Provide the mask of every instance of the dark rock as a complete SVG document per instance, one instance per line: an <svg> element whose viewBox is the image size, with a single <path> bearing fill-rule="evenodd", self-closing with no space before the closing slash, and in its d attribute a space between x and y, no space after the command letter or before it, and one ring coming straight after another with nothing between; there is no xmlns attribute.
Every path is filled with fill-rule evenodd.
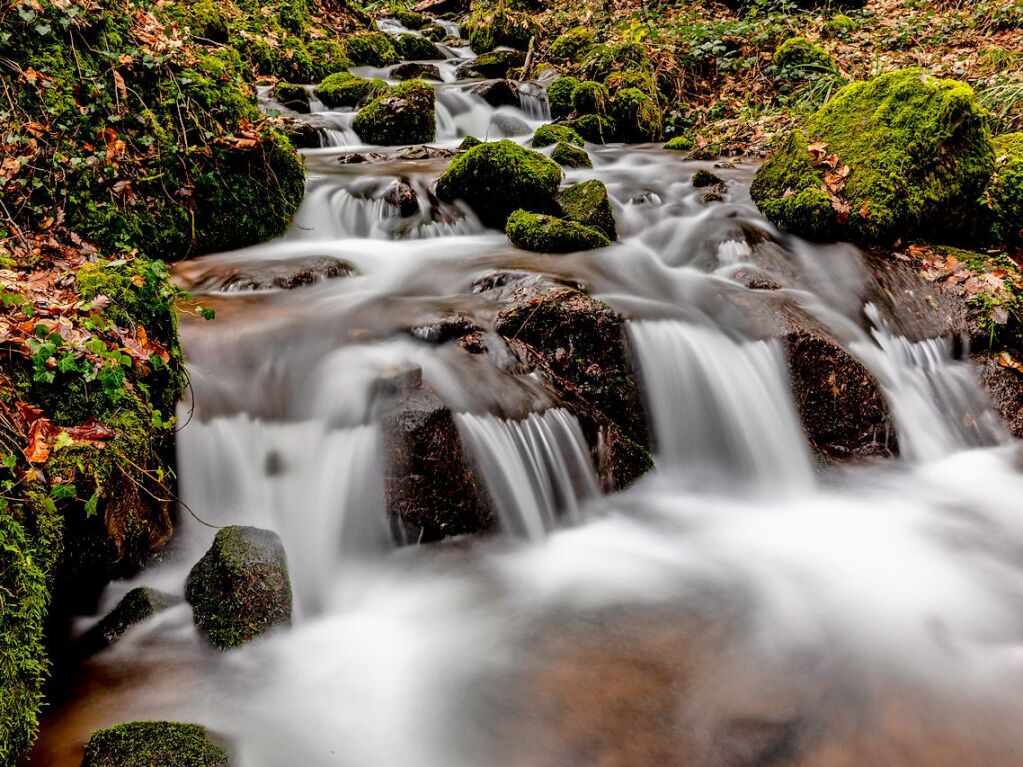
<svg viewBox="0 0 1023 767"><path fill-rule="evenodd" d="M526 54L520 51L503 49L486 53L467 63L460 66L456 72L456 78L461 79L470 79L474 77L501 79L507 78L511 69L521 67L525 62Z"/></svg>
<svg viewBox="0 0 1023 767"><path fill-rule="evenodd" d="M424 0L413 7L416 12L432 16L443 16L450 13L451 14L462 15L468 12L470 4L469 0Z"/></svg>
<svg viewBox="0 0 1023 767"><path fill-rule="evenodd" d="M1001 416L1012 435L1018 439L1023 439L1023 372L1011 366L1013 363L1020 364L1015 358L1003 356L1001 363L997 354L983 354L974 358L977 365L980 380L987 392L995 409Z"/></svg>
<svg viewBox="0 0 1023 767"><path fill-rule="evenodd" d="M513 82L506 80L497 80L483 83L472 88L471 93L479 96L493 107L509 106L520 107L520 101L517 89Z"/></svg>
<svg viewBox="0 0 1023 767"><path fill-rule="evenodd" d="M694 173L691 184L696 188L703 188L723 184L723 180L715 174L710 171L703 169L699 169Z"/></svg>
<svg viewBox="0 0 1023 767"><path fill-rule="evenodd" d="M222 649L234 648L278 626L290 624L292 612L292 594L283 544L276 533L252 527L232 526L219 530L212 546L190 572L186 584L186 598L192 606L195 623L209 638L212 643Z"/></svg>
<svg viewBox="0 0 1023 767"><path fill-rule="evenodd" d="M501 113L496 113L491 118L489 132L494 136L500 138L507 138L528 135L533 131L524 120L513 115Z"/></svg>
<svg viewBox="0 0 1023 767"><path fill-rule="evenodd" d="M471 317L463 314L454 314L436 321L416 326L411 329L411 333L417 338L428 343L439 344L461 339L465 336L478 333L482 330Z"/></svg>
<svg viewBox="0 0 1023 767"><path fill-rule="evenodd" d="M130 628L147 620L157 613L184 601L181 597L163 592L147 587L138 587L128 592L113 609L85 634L78 642L76 649L81 656L92 655L119 640Z"/></svg>
<svg viewBox="0 0 1023 767"><path fill-rule="evenodd" d="M211 767L228 767L231 761L224 749L210 740L206 730L199 725L157 721L153 722L132 722L97 731L93 733L86 745L82 767Z"/></svg>
<svg viewBox="0 0 1023 767"><path fill-rule="evenodd" d="M402 181L396 181L388 187L384 195L384 200L398 209L402 217L408 217L413 215L419 211L419 202L415 190L408 184Z"/></svg>
<svg viewBox="0 0 1023 767"><path fill-rule="evenodd" d="M214 266L193 276L189 276L189 288L194 291L235 291L281 289L293 289L327 280L350 276L354 270L348 263L330 256L311 256L303 258L251 262L246 265L226 268ZM189 274L184 270L183 275Z"/></svg>
<svg viewBox="0 0 1023 767"><path fill-rule="evenodd" d="M325 126L322 122L314 119L308 119L306 120L292 120L286 123L286 133L297 148L318 148L322 146L322 138L320 130L321 125Z"/></svg>
<svg viewBox="0 0 1023 767"><path fill-rule="evenodd" d="M360 164L368 162L373 162L386 159L386 156L380 153L372 152L363 153L355 152L341 155L337 159L337 163L342 165L351 164Z"/></svg>
<svg viewBox="0 0 1023 767"><path fill-rule="evenodd" d="M420 79L438 81L443 81L439 69L437 65L413 62L405 62L394 67L391 71L391 78L398 80L405 80Z"/></svg>
<svg viewBox="0 0 1023 767"><path fill-rule="evenodd" d="M444 158L450 157L455 153L451 150L423 145L405 147L394 152L394 157L398 159L409 160L414 160Z"/></svg>

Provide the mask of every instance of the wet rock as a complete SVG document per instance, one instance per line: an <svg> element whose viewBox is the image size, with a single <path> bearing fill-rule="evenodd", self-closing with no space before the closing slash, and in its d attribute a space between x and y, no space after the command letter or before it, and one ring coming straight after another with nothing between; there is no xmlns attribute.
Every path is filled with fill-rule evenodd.
<svg viewBox="0 0 1023 767"><path fill-rule="evenodd" d="M496 80L480 84L471 89L471 93L479 96L490 105L496 108L504 106L520 107L519 95L515 84L507 80Z"/></svg>
<svg viewBox="0 0 1023 767"><path fill-rule="evenodd" d="M429 343L440 344L454 340L458 340L466 336L479 332L481 329L472 318L467 315L458 313L436 321L416 326L411 329L411 333L418 339Z"/></svg>
<svg viewBox="0 0 1023 767"><path fill-rule="evenodd" d="M611 240L617 240L616 224L605 185L600 180L592 180L571 185L559 192L558 201L566 219L573 221L598 230Z"/></svg>
<svg viewBox="0 0 1023 767"><path fill-rule="evenodd" d="M392 385L390 395L383 398L381 425L383 430L387 471L385 479L387 503L394 539L400 543L432 542L453 536L482 532L492 528L496 522L485 492L478 482L479 473L473 471L462 445L456 424L451 412L431 390L412 381Z"/></svg>
<svg viewBox="0 0 1023 767"><path fill-rule="evenodd" d="M501 113L496 113L491 117L489 131L499 137L504 138L523 136L531 133L531 128L524 120L513 115Z"/></svg>
<svg viewBox="0 0 1023 767"><path fill-rule="evenodd" d="M402 217L408 217L413 215L419 211L419 202L415 190L407 183L400 181L396 181L387 188L384 195L384 200L398 209Z"/></svg>
<svg viewBox="0 0 1023 767"><path fill-rule="evenodd" d="M357 164L362 164L368 162L374 162L386 159L386 156L380 153L372 152L367 152L363 153L357 152L343 154L338 157L336 162L340 165Z"/></svg>
<svg viewBox="0 0 1023 767"><path fill-rule="evenodd" d="M158 765L169 767L228 767L231 761L224 749L211 741L205 728L198 725L156 721L127 723L94 732L86 744L82 767L154 767Z"/></svg>
<svg viewBox="0 0 1023 767"><path fill-rule="evenodd" d="M410 60L437 60L442 59L443 55L433 42L422 36L405 33L396 36L393 41L400 57Z"/></svg>
<svg viewBox="0 0 1023 767"><path fill-rule="evenodd" d="M286 133L297 148L318 148L322 146L322 139L321 128L328 128L327 121L315 118L292 120L286 124Z"/></svg>
<svg viewBox="0 0 1023 767"><path fill-rule="evenodd" d="M581 136L568 126L557 124L548 124L538 127L530 143L533 148L541 148L558 143L565 143L582 147L584 142Z"/></svg>
<svg viewBox="0 0 1023 767"><path fill-rule="evenodd" d="M389 89L358 111L352 126L362 140L372 144L387 145L402 145L423 143L434 140L436 127L434 104L434 90L421 80L411 80Z"/></svg>
<svg viewBox="0 0 1023 767"><path fill-rule="evenodd" d="M350 264L336 258L327 256L311 256L305 258L258 262L232 267L213 267L189 277L189 289L196 291L235 291L279 289L286 290L313 284L326 280L350 276L354 271Z"/></svg>
<svg viewBox="0 0 1023 767"><path fill-rule="evenodd" d="M460 16L468 12L470 4L469 0L424 0L414 6L414 10L419 13L431 16L438 17L448 14L454 14Z"/></svg>
<svg viewBox="0 0 1023 767"><path fill-rule="evenodd" d="M551 154L551 159L563 167L574 168L592 168L592 162L589 156L585 150L579 147L563 142L558 142Z"/></svg>
<svg viewBox="0 0 1023 767"><path fill-rule="evenodd" d="M703 169L698 169L693 175L691 184L696 188L703 188L723 184L723 180L715 174L710 171Z"/></svg>
<svg viewBox="0 0 1023 767"><path fill-rule="evenodd" d="M1013 367L1013 363L1020 364L1014 357L985 353L974 358L978 371L979 379L987 392L993 406L999 414L1013 436L1018 439L1023 439L1023 371Z"/></svg>
<svg viewBox="0 0 1023 767"><path fill-rule="evenodd" d="M486 53L459 67L456 71L456 78L461 79L471 79L477 77L492 79L507 79L512 68L521 67L525 62L525 54L520 51L510 50L498 50Z"/></svg>
<svg viewBox="0 0 1023 767"><path fill-rule="evenodd" d="M138 587L128 592L113 609L85 634L78 642L76 649L80 656L90 655L98 652L121 638L130 628L147 620L157 613L184 601L181 597L163 592L147 587Z"/></svg>
<svg viewBox="0 0 1023 767"><path fill-rule="evenodd" d="M288 83L278 83L273 89L272 93L275 100L283 106L292 111L305 114L310 112L309 92L302 86Z"/></svg>
<svg viewBox="0 0 1023 767"><path fill-rule="evenodd" d="M438 81L442 81L442 77L437 65L414 62L406 62L394 67L391 71L391 78L402 81L416 79L420 79Z"/></svg>
<svg viewBox="0 0 1023 767"><path fill-rule="evenodd" d="M844 460L874 456L890 456L897 453L895 430L887 405L875 379L858 361L846 352L831 338L807 328L799 328L788 332L785 337L788 353L788 366L796 404L804 429L811 444L820 455L831 460Z"/></svg>
<svg viewBox="0 0 1023 767"><path fill-rule="evenodd" d="M519 248L536 252L549 253L568 253L610 246L610 240L600 231L580 223L547 215L518 210L512 213L507 222L505 231L510 241Z"/></svg>
<svg viewBox="0 0 1023 767"><path fill-rule="evenodd" d="M455 153L450 150L436 147L422 145L418 146L405 147L396 151L393 156L397 159L410 160L414 160L444 158L450 157Z"/></svg>
<svg viewBox="0 0 1023 767"><path fill-rule="evenodd" d="M234 648L278 626L290 624L292 613L292 594L283 544L276 533L252 527L230 526L218 532L211 547L190 572L186 584L185 597L192 606L195 623L214 645L222 649Z"/></svg>

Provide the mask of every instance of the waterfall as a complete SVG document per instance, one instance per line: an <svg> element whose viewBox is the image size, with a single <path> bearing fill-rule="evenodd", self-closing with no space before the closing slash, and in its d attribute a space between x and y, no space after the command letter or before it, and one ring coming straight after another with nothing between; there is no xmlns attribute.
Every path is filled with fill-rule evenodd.
<svg viewBox="0 0 1023 767"><path fill-rule="evenodd" d="M630 338L636 350L647 395L659 465L669 465L697 483L728 488L740 487L773 492L804 490L813 486L810 456L788 386L783 353L776 341L736 341L718 330L672 321L642 321L629 324Z"/></svg>
<svg viewBox="0 0 1023 767"><path fill-rule="evenodd" d="M519 421L507 420L488 415L457 414L460 431L480 466L492 501L497 510L503 529L515 535L536 540L554 529L560 519L578 520L580 502L598 495L598 487L585 441L576 418L562 409L551 409L540 415L534 413Z"/></svg>

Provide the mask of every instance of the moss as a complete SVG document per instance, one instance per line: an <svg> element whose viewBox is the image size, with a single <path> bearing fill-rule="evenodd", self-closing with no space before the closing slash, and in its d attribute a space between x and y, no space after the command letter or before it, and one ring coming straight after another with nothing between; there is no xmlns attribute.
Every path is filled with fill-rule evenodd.
<svg viewBox="0 0 1023 767"><path fill-rule="evenodd" d="M540 148L561 142L572 144L582 147L584 143L583 139L573 130L569 126L554 124L546 124L538 128L535 132L532 139L531 144L534 148Z"/></svg>
<svg viewBox="0 0 1023 767"><path fill-rule="evenodd" d="M459 145L456 151L464 152L484 143L477 138L471 135L465 137Z"/></svg>
<svg viewBox="0 0 1023 767"><path fill-rule="evenodd" d="M581 224L547 215L528 212L520 209L515 211L509 216L505 231L510 241L516 246L526 250L548 253L567 253L609 246L610 242L601 232Z"/></svg>
<svg viewBox="0 0 1023 767"><path fill-rule="evenodd" d="M402 34L393 39L395 48L401 58L408 60L432 60L445 58L439 49L429 40L421 36L410 34Z"/></svg>
<svg viewBox="0 0 1023 767"><path fill-rule="evenodd" d="M344 72L354 66L354 62L348 57L344 44L333 38L318 38L309 41L307 47L313 66L310 72L311 76L306 82L318 82L331 75L340 72Z"/></svg>
<svg viewBox="0 0 1023 767"><path fill-rule="evenodd" d="M760 168L750 190L755 202L772 221L799 234L812 237L848 236L859 241L882 241L917 235L952 235L962 230L995 165L985 114L968 85L932 78L916 69L888 73L870 81L853 83L840 91L831 101L807 121L807 135L794 130L781 149ZM819 143L851 169L840 197L848 207L848 219L839 220L831 206L824 205L823 170L815 165L808 152L808 138Z"/></svg>
<svg viewBox="0 0 1023 767"><path fill-rule="evenodd" d="M355 107L368 102L385 91L389 87L385 81L378 79L370 80L356 76L346 72L342 72L327 77L317 88L317 96L327 108Z"/></svg>
<svg viewBox="0 0 1023 767"><path fill-rule="evenodd" d="M284 106L298 112L309 112L309 94L302 86L288 83L279 83L273 87L272 95L274 99Z"/></svg>
<svg viewBox="0 0 1023 767"><path fill-rule="evenodd" d="M474 10L462 23L460 32L468 40L471 48L480 55L500 47L507 47L523 51L527 50L532 39L540 36L541 31L531 14L504 8L482 7Z"/></svg>
<svg viewBox="0 0 1023 767"><path fill-rule="evenodd" d="M345 50L348 57L356 66L365 66L382 67L400 63L400 58L390 36L381 32L361 32L348 37L345 41Z"/></svg>
<svg viewBox="0 0 1023 767"><path fill-rule="evenodd" d="M857 22L847 15L839 14L829 19L825 24L823 28L823 35L829 38L846 38L857 30Z"/></svg>
<svg viewBox="0 0 1023 767"><path fill-rule="evenodd" d="M557 212L556 195L561 176L561 167L539 153L524 148L507 139L480 145L455 158L448 169L440 178L437 185L437 195L443 200L463 199L470 205L485 225L503 229L508 216L519 208L535 212L552 213Z"/></svg>
<svg viewBox="0 0 1023 767"><path fill-rule="evenodd" d="M616 72L632 70L652 71L652 64L642 43L636 42L623 42L615 45L597 45L590 53L584 65L586 71L592 79L603 81Z"/></svg>
<svg viewBox="0 0 1023 767"><path fill-rule="evenodd" d="M773 62L776 77L785 80L798 80L805 79L814 73L833 72L837 71L837 65L828 53L804 37L797 36L786 40L775 52L773 56Z"/></svg>
<svg viewBox="0 0 1023 767"><path fill-rule="evenodd" d="M599 144L605 144L615 139L614 124L610 118L601 115L589 114L578 117L567 124L588 142Z"/></svg>
<svg viewBox="0 0 1023 767"><path fill-rule="evenodd" d="M353 127L363 141L371 144L392 145L429 142L434 139L436 126L433 89L422 80L410 80L385 91L360 110L353 123Z"/></svg>
<svg viewBox="0 0 1023 767"><path fill-rule="evenodd" d="M190 6L187 20L196 36L209 41L222 44L228 42L230 30L230 22L228 16L221 7L210 0L202 0Z"/></svg>
<svg viewBox="0 0 1023 767"><path fill-rule="evenodd" d="M612 103L611 111L615 124L615 133L619 140L630 142L648 142L660 140L663 135L663 119L661 111L655 101L637 88L625 88L616 94Z"/></svg>
<svg viewBox="0 0 1023 767"><path fill-rule="evenodd" d="M396 6L392 8L393 16L404 26L409 29L416 30L421 30L429 24L429 19L423 14L404 7Z"/></svg>
<svg viewBox="0 0 1023 767"><path fill-rule="evenodd" d="M420 33L427 39L433 42L441 42L447 35L445 29L437 23L430 23L421 28Z"/></svg>
<svg viewBox="0 0 1023 767"><path fill-rule="evenodd" d="M688 151L693 149L695 145L695 141L691 135L686 134L671 138L665 145L665 149L677 151Z"/></svg>
<svg viewBox="0 0 1023 767"><path fill-rule="evenodd" d="M697 188L702 188L716 185L724 183L721 178L712 172L701 168L694 173L691 181L692 185Z"/></svg>
<svg viewBox="0 0 1023 767"><path fill-rule="evenodd" d="M481 55L465 66L465 69L460 68L459 73L471 73L475 76L489 78L503 79L509 76L512 68L520 66L524 63L524 56L520 52L505 50L496 50Z"/></svg>
<svg viewBox="0 0 1023 767"><path fill-rule="evenodd" d="M606 188L603 182L596 179L571 185L560 192L559 203L565 218L598 230L612 240L617 239L616 225Z"/></svg>
<svg viewBox="0 0 1023 767"><path fill-rule="evenodd" d="M576 27L555 39L550 46L551 56L558 60L569 62L579 62L588 53L595 43L596 39L595 33L587 27Z"/></svg>
<svg viewBox="0 0 1023 767"><path fill-rule="evenodd" d="M650 71L629 69L613 73L604 80L604 84L613 95L624 89L637 89L652 99L656 101L658 92L657 86L653 75Z"/></svg>
<svg viewBox="0 0 1023 767"><path fill-rule="evenodd" d="M173 765L177 767L228 767L230 761L225 751L209 740L205 729L198 725L167 722L133 722L94 732L86 745L82 767L152 767L156 765Z"/></svg>
<svg viewBox="0 0 1023 767"><path fill-rule="evenodd" d="M576 90L581 83L576 77L564 76L556 79L548 86L547 96L551 114L554 119L562 119L571 115L573 107L573 98Z"/></svg>
<svg viewBox="0 0 1023 767"><path fill-rule="evenodd" d="M563 142L558 142L551 154L551 159L563 167L574 168L592 168L592 162L589 156L585 150L579 147Z"/></svg>
<svg viewBox="0 0 1023 767"><path fill-rule="evenodd" d="M574 112L579 116L592 114L601 115L606 113L610 105L610 95L608 89L601 83L593 81L585 81L578 84L572 95L572 104Z"/></svg>
<svg viewBox="0 0 1023 767"><path fill-rule="evenodd" d="M1014 246L1023 244L1023 132L994 137L993 144L996 161L995 169L983 198L984 218L989 222L987 236L990 241Z"/></svg>

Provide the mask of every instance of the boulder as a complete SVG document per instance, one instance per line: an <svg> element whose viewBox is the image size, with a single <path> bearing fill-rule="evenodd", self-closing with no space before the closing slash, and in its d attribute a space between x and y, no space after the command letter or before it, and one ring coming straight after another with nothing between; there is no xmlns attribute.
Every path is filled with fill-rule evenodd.
<svg viewBox="0 0 1023 767"><path fill-rule="evenodd" d="M402 81L416 79L421 79L437 81L442 81L442 76L439 69L436 65L417 62L406 62L396 66L391 70L390 74L393 79Z"/></svg>
<svg viewBox="0 0 1023 767"><path fill-rule="evenodd" d="M223 748L211 741L205 728L198 725L156 721L139 722L122 724L94 732L86 744L82 767L219 767L229 767L230 759Z"/></svg>
<svg viewBox="0 0 1023 767"><path fill-rule="evenodd" d="M478 96L495 108L505 106L519 107L521 103L517 88L513 82L503 79L483 83L472 88L471 93Z"/></svg>
<svg viewBox="0 0 1023 767"><path fill-rule="evenodd" d="M611 240L617 239L616 224L605 185L600 180L591 180L572 185L559 192L558 201L565 218L598 230Z"/></svg>
<svg viewBox="0 0 1023 767"><path fill-rule="evenodd" d="M471 48L478 53L487 53L499 47L506 47L521 51L527 51L532 38L541 36L541 29L531 14L509 9L479 8L462 22L461 29L462 36L468 39Z"/></svg>
<svg viewBox="0 0 1023 767"><path fill-rule="evenodd" d="M409 60L433 60L444 59L443 55L434 43L422 36L405 33L392 38L394 46L401 58Z"/></svg>
<svg viewBox="0 0 1023 767"><path fill-rule="evenodd" d="M461 199L468 203L485 225L503 229L508 216L518 208L541 213L558 213L556 197L561 177L561 167L541 154L524 148L509 140L481 144L456 157L437 183L437 195L443 201Z"/></svg>
<svg viewBox="0 0 1023 767"><path fill-rule="evenodd" d="M630 87L619 90L612 100L610 110L614 120L616 137L622 141L636 143L659 141L663 136L663 116L660 108L652 98L637 88Z"/></svg>
<svg viewBox="0 0 1023 767"><path fill-rule="evenodd" d="M436 127L433 89L423 81L411 80L388 89L361 109L353 122L353 128L362 140L370 144L387 145L399 145L424 143L434 140Z"/></svg>
<svg viewBox="0 0 1023 767"><path fill-rule="evenodd" d="M392 10L394 16L406 29L421 30L430 23L430 19L422 13L406 8L399 6L395 6Z"/></svg>
<svg viewBox="0 0 1023 767"><path fill-rule="evenodd" d="M292 613L292 593L284 548L278 535L270 531L244 526L228 526L218 532L211 547L190 572L186 582L185 597L192 606L195 623L214 645L222 649L234 648L278 626L290 624Z"/></svg>
<svg viewBox="0 0 1023 767"><path fill-rule="evenodd" d="M581 136L568 126L556 124L548 124L539 127L534 134L530 145L535 148L540 148L561 142L575 145L579 147L583 146L584 142Z"/></svg>
<svg viewBox="0 0 1023 767"><path fill-rule="evenodd" d="M409 184L402 181L396 181L387 188L383 199L390 204L397 208L402 217L408 217L413 215L419 211L419 204L418 197L415 191Z"/></svg>
<svg viewBox="0 0 1023 767"><path fill-rule="evenodd" d="M328 76L317 88L317 96L327 108L356 107L366 103L388 89L388 84L383 80L378 79L370 80L344 72Z"/></svg>
<svg viewBox="0 0 1023 767"><path fill-rule="evenodd" d="M88 655L96 653L117 641L132 627L144 622L157 613L184 601L181 597L163 592L147 587L138 587L129 591L107 615L81 637L76 650L82 655Z"/></svg>
<svg viewBox="0 0 1023 767"><path fill-rule="evenodd" d="M569 76L562 76L553 80L548 87L547 93L549 108L554 119L563 119L572 115L574 94L580 84L580 79Z"/></svg>
<svg viewBox="0 0 1023 767"><path fill-rule="evenodd" d="M592 114L603 115L608 112L610 105L610 94L607 88L601 83L593 81L583 81L578 84L572 95L572 105L574 113L579 116Z"/></svg>
<svg viewBox="0 0 1023 767"><path fill-rule="evenodd" d="M782 147L758 170L750 191L755 202L771 221L797 234L816 239L849 238L858 241L879 242L924 235L930 238L962 230L996 166L988 131L987 117L967 84L933 78L916 68L886 74L869 81L850 84L807 121L806 132L793 130Z"/></svg>
<svg viewBox="0 0 1023 767"><path fill-rule="evenodd" d="M596 35L589 27L582 26L571 29L554 40L549 47L551 56L555 59L565 62L579 63L592 48L596 41Z"/></svg>
<svg viewBox="0 0 1023 767"><path fill-rule="evenodd" d="M502 113L498 112L491 117L488 129L488 134L500 138L510 138L528 135L533 131L528 123L522 119L512 114Z"/></svg>
<svg viewBox="0 0 1023 767"><path fill-rule="evenodd" d="M613 122L608 116L592 114L586 114L572 120L567 124L585 140L591 143L600 144L605 144L615 139L615 127Z"/></svg>
<svg viewBox="0 0 1023 767"><path fill-rule="evenodd" d="M439 42L447 36L445 29L439 24L435 23L431 23L424 26L420 29L420 33L427 39L433 42Z"/></svg>
<svg viewBox="0 0 1023 767"><path fill-rule="evenodd" d="M982 199L982 211L981 220L983 224L981 235L986 241L1014 246L1023 245L1023 133L1014 133L995 137L993 143L995 158L995 169Z"/></svg>
<svg viewBox="0 0 1023 767"><path fill-rule="evenodd" d="M456 77L460 79L483 78L506 79L513 68L521 67L525 61L525 56L522 52L513 50L496 50L479 56L471 61L460 66L456 72Z"/></svg>
<svg viewBox="0 0 1023 767"><path fill-rule="evenodd" d="M345 50L347 55L356 66L362 66L383 67L398 64L401 59L394 44L392 36L382 32L371 32L367 31L350 35L345 40Z"/></svg>
<svg viewBox="0 0 1023 767"><path fill-rule="evenodd" d="M519 248L536 252L549 253L564 253L595 249L611 245L610 241L602 232L579 223L543 214L532 213L522 210L516 210L508 219L505 232L510 241Z"/></svg>
<svg viewBox="0 0 1023 767"><path fill-rule="evenodd" d="M284 107L298 113L310 113L309 93L303 86L287 83L279 83L273 87L272 93L273 98Z"/></svg>
<svg viewBox="0 0 1023 767"><path fill-rule="evenodd" d="M592 168L592 163L589 156L585 150L577 146L571 145L564 142L558 142L555 146L551 154L551 159L563 167L572 168Z"/></svg>

